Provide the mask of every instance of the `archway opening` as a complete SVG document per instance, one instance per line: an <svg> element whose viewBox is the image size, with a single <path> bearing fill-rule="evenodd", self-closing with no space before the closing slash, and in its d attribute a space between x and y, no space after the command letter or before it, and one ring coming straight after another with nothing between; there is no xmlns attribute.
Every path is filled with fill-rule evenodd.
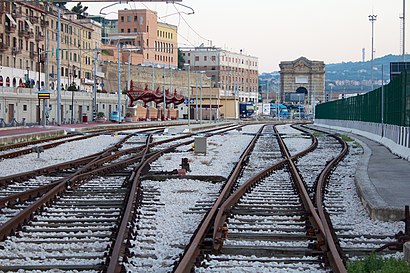
<svg viewBox="0 0 410 273"><path fill-rule="evenodd" d="M307 89L304 87L299 87L298 89L297 87L296 93L300 94L304 94L307 95L308 93Z"/></svg>

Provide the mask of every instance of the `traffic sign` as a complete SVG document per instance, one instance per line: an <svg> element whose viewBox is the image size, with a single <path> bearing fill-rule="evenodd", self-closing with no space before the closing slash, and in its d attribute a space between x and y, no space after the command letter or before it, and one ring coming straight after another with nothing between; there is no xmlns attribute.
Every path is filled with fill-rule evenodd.
<svg viewBox="0 0 410 273"><path fill-rule="evenodd" d="M38 95L38 99L50 99L50 92L49 92L46 90L41 90L35 93L39 94Z"/></svg>

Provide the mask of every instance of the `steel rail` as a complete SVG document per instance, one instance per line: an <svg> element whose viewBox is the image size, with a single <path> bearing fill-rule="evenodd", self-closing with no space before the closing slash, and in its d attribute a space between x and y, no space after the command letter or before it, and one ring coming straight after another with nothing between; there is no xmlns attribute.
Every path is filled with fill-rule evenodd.
<svg viewBox="0 0 410 273"><path fill-rule="evenodd" d="M89 157L90 161L82 168L69 177L63 179L57 183L54 183L52 188L45 187L39 190L43 195L39 199L10 219L0 227L0 240L2 240L19 229L24 224L30 220L34 212L50 203L68 188L76 187L93 176L103 173L110 173L114 170L122 168L139 160L147 155L151 156L145 163L139 165L144 167L160 156L164 153L172 150L179 146L186 145L191 143L195 140L190 140L182 143L176 144L172 146L155 153L148 154L148 148L157 145L164 143L161 141L154 143L147 142L148 147L147 146L142 152L142 156L136 156L130 159L128 159L95 169L95 167L120 156L116 154L110 155L112 151L118 149L131 135L129 135L118 143L93 157ZM191 137L193 134L166 140L166 142L175 141L175 139ZM129 149L118 152L122 155L130 152L130 149ZM130 176L134 180L135 173ZM234 129L232 128L224 129L226 131ZM20 196L26 196L24 192ZM142 148L131 148L137 150ZM139 178L140 171L138 175Z"/></svg>
<svg viewBox="0 0 410 273"><path fill-rule="evenodd" d="M180 146L187 145L194 142L194 140L190 140L183 143L179 143L157 152L151 153L145 161L142 157L141 163L133 172L129 179L131 187L125 209L112 247L110 249L110 254L107 260L106 272L112 273L121 271L121 262L123 262L121 255L124 251L125 247L125 243L127 240L127 230L129 234L129 228L133 214L135 211L135 206L137 202L137 198L139 197L138 190L141 182L140 180L141 174L147 165L158 159L162 155L167 152L169 152ZM216 130L222 130L220 133L236 129L243 126L234 126L229 125ZM212 129L205 131L207 136L215 135L210 133L216 129ZM147 143L147 147L150 147L150 143ZM193 136L190 133L188 137Z"/></svg>
<svg viewBox="0 0 410 273"><path fill-rule="evenodd" d="M73 178L75 179L82 171L81 169L69 177L65 178L61 180L57 183L51 183L55 185L50 190L50 188L37 200L30 205L21 211L16 215L3 224L0 228L0 240L5 239L8 235L12 234L21 226L27 222L32 218L34 212L53 201L57 196L65 191L69 185L70 182L73 183ZM92 166L95 161L99 160L106 155L119 148L126 140L133 135L129 135L115 145L107 149L88 163L84 168L88 169L88 168ZM45 189L43 187L40 191ZM21 194L24 195L24 193Z"/></svg>
<svg viewBox="0 0 410 273"><path fill-rule="evenodd" d="M327 183L332 171L335 167L346 155L348 151L348 147L347 143L337 136L332 134L326 133L337 139L340 144L342 145L342 149L338 156L330 161L323 170L319 176L316 187L315 197L315 201L318 213L322 221L325 235L327 239L327 245L329 249L327 253L328 259L333 269L337 273L347 273L347 270L344 264L343 259L344 255L341 248L336 245L335 241L336 237L336 233L331 225L330 220L327 216L324 205L324 195L325 187Z"/></svg>
<svg viewBox="0 0 410 273"><path fill-rule="evenodd" d="M205 216L207 220L203 220L200 225L197 232L191 240L191 243L186 251L174 271L180 273L191 272L194 260L195 260L199 253L199 248L206 234L205 234L209 229L212 222L208 222L213 220L213 246L214 251L218 251L221 247L222 241L222 228L224 221L225 223L226 216L229 210L250 187L260 179L264 177L274 170L281 167L287 162L284 158L283 160L260 172L254 177L250 179L241 186L222 203L219 203L219 208L216 203ZM239 161L227 182L227 184L234 184L241 170ZM317 141L313 138L312 144L310 145L308 149L297 154L292 158L297 158L302 156L317 147ZM256 177L260 178L256 179Z"/></svg>
<svg viewBox="0 0 410 273"><path fill-rule="evenodd" d="M213 240L214 244L213 247L214 251L218 251L222 246L223 241L222 238L222 228L228 214L231 209L246 192L250 188L259 181L263 178L267 176L273 171L281 168L287 163L287 159L283 159L271 166L261 171L249 179L236 190L221 206L217 215L215 219L214 227ZM317 147L317 139L312 137L312 142L310 146L306 149L292 156L292 160L301 157L306 154L313 150ZM276 130L276 137L279 138L279 134Z"/></svg>
<svg viewBox="0 0 410 273"><path fill-rule="evenodd" d="M42 149L49 149L69 142L81 140L93 137L99 135L97 134L91 134L89 135L84 135L77 137L66 139L61 141L57 141L52 143L42 145L40 146L44 148ZM1 154L0 155L0 159L4 159L17 157L19 156L28 154L33 153L33 149L31 148L27 148L25 149L24 149L12 152Z"/></svg>
<svg viewBox="0 0 410 273"><path fill-rule="evenodd" d="M234 185L243 167L255 145L258 138L264 127L262 126L242 154L229 178L217 199L211 208L206 214L197 231L174 271L176 273L186 272L190 272L193 262L198 255L200 246L207 233L213 222L220 206L226 199L231 192Z"/></svg>

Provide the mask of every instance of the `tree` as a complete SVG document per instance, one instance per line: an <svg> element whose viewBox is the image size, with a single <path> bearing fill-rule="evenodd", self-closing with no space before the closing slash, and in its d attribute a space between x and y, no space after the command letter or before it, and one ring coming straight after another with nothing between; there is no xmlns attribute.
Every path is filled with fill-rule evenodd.
<svg viewBox="0 0 410 273"><path fill-rule="evenodd" d="M179 69L183 69L185 61L182 53L180 49L178 49L178 67Z"/></svg>
<svg viewBox="0 0 410 273"><path fill-rule="evenodd" d="M76 13L80 15L81 15L89 8L86 6L82 6L81 2L78 2L76 6L72 7L71 11Z"/></svg>

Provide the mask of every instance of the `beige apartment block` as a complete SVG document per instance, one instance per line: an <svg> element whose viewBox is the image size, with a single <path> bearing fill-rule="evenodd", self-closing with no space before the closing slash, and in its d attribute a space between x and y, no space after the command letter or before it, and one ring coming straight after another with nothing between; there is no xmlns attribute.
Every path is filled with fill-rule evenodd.
<svg viewBox="0 0 410 273"><path fill-rule="evenodd" d="M154 11L143 9L134 9L132 10L122 10L118 11L118 33L111 33L107 36L112 38L111 45L116 46L119 42L123 45L128 45L127 50L123 50L125 56L120 58L122 60L128 59L129 50L141 55L140 62L139 64L147 64L171 67L177 67L178 63L177 34L177 27L169 24L158 22L157 13Z"/></svg>
<svg viewBox="0 0 410 273"><path fill-rule="evenodd" d="M0 87L22 87L29 80L31 86L42 87L40 89L57 90L57 18L58 8L52 4L29 2L0 2L0 64L2 68L0 72ZM76 15L61 8L61 44L60 48L61 64L61 81L62 89L66 90L73 82L82 89L90 90L92 86L92 62L95 49L100 46L101 38L101 27L98 23L85 19L79 20ZM49 86L45 86L48 80Z"/></svg>
<svg viewBox="0 0 410 273"><path fill-rule="evenodd" d="M258 58L247 54L243 54L242 50L238 53L233 52L213 47L207 47L202 46L190 49L183 49L182 53L186 64L189 64L191 71L194 71L198 74L204 74L212 80L214 87L218 88L220 96L233 97L239 102L253 102L257 103L258 99Z"/></svg>

